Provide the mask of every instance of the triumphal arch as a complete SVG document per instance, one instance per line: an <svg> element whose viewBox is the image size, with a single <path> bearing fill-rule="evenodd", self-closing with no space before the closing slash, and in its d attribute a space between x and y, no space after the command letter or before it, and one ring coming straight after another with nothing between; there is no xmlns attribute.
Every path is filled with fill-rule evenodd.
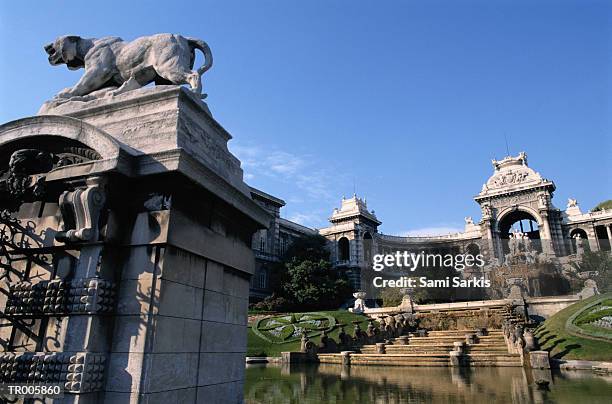
<svg viewBox="0 0 612 404"><path fill-rule="evenodd" d="M481 192L474 198L481 208L482 218L480 225L481 235L487 246L490 259L504 262L513 243L528 239L532 248L543 254L542 258L566 255L566 247L562 227L562 212L551 204L556 185L528 166L526 153L522 152L517 156L492 161L494 173L483 186ZM518 229L511 227L518 222Z"/></svg>

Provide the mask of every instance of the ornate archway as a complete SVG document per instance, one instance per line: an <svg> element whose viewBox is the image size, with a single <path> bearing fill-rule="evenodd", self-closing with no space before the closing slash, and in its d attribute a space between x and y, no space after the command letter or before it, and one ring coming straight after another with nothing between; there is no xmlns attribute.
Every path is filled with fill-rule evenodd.
<svg viewBox="0 0 612 404"><path fill-rule="evenodd" d="M372 259L373 239L370 233L371 232L366 231L363 236L363 254L364 262L366 265L370 263Z"/></svg>
<svg viewBox="0 0 612 404"><path fill-rule="evenodd" d="M5 155L10 149L26 145L35 146L42 140L44 147L55 147L56 141L63 145L76 146L94 151L102 159L118 158L122 151L132 154L122 145L107 133L95 127L80 120L64 116L36 116L12 121L0 126L0 147Z"/></svg>
<svg viewBox="0 0 612 404"><path fill-rule="evenodd" d="M542 220L536 212L526 207L517 208L507 210L501 214L497 222L497 229L504 253L505 254L510 251L509 241L511 237L520 237L529 239L531 246L539 252L542 252L540 226Z"/></svg>

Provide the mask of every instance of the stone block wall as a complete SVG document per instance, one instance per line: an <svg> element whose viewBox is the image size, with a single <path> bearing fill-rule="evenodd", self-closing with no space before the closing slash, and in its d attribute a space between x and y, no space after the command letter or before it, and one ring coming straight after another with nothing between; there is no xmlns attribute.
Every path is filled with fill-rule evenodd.
<svg viewBox="0 0 612 404"><path fill-rule="evenodd" d="M183 209L173 206L170 210L138 213L131 236L122 248L123 262L113 332L104 402L162 402L170 400L174 402L241 402L245 363L249 277L255 265L247 243L230 230L237 224L222 220L223 215L212 215L217 218L209 223L204 223L206 215L193 215L194 205Z"/></svg>
<svg viewBox="0 0 612 404"><path fill-rule="evenodd" d="M6 273L0 279L0 310L7 315L0 318L0 360L5 370L0 381L57 381L66 386L66 396L53 402L80 403L127 403L210 402L241 403L245 362L249 281L254 269L251 234L269 224L270 216L252 200L236 158L229 153L226 144L231 137L210 115L206 106L179 87L143 90L127 96L88 103L70 101L62 106L64 116L43 116L26 118L0 126L0 171L0 199L0 260ZM156 114L154 121L164 123L163 131L154 124L140 118ZM45 165L35 160L40 158L63 164ZM16 152L21 169L9 163ZM172 123L163 117L174 117Z"/></svg>

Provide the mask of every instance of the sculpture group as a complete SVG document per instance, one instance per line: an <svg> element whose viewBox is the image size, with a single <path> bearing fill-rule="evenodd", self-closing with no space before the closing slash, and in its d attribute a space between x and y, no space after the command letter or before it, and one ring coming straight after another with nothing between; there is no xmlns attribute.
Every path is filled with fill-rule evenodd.
<svg viewBox="0 0 612 404"><path fill-rule="evenodd" d="M504 263L507 265L511 265L520 262L529 264L536 263L538 260L539 252L533 247L532 242L527 234L522 232L510 232L508 242L509 252L505 257Z"/></svg>

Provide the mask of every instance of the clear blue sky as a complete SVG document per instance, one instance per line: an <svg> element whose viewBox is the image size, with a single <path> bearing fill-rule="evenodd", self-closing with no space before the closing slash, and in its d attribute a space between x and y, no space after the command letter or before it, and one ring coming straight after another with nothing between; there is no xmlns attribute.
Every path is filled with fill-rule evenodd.
<svg viewBox="0 0 612 404"><path fill-rule="evenodd" d="M94 10L81 1L13 1L0 4L0 121L6 121L35 114L42 102L61 89L72 85L82 73L48 65L42 46L59 35L76 34L86 37L119 36L126 40L158 32L174 32L207 40L214 54L215 65L204 77L209 106L217 120L234 135L229 148L242 159L249 183L288 201L283 214L311 226L323 226L343 195L352 195L354 186L382 220L384 233L397 234L428 229L462 228L464 215L481 216L473 198L491 173L490 158L505 156L505 133L512 155L525 149L531 166L558 185L554 203L564 209L568 196L576 197L584 210L611 196L611 140L612 4L604 1L294 1L279 1L99 2Z"/></svg>

